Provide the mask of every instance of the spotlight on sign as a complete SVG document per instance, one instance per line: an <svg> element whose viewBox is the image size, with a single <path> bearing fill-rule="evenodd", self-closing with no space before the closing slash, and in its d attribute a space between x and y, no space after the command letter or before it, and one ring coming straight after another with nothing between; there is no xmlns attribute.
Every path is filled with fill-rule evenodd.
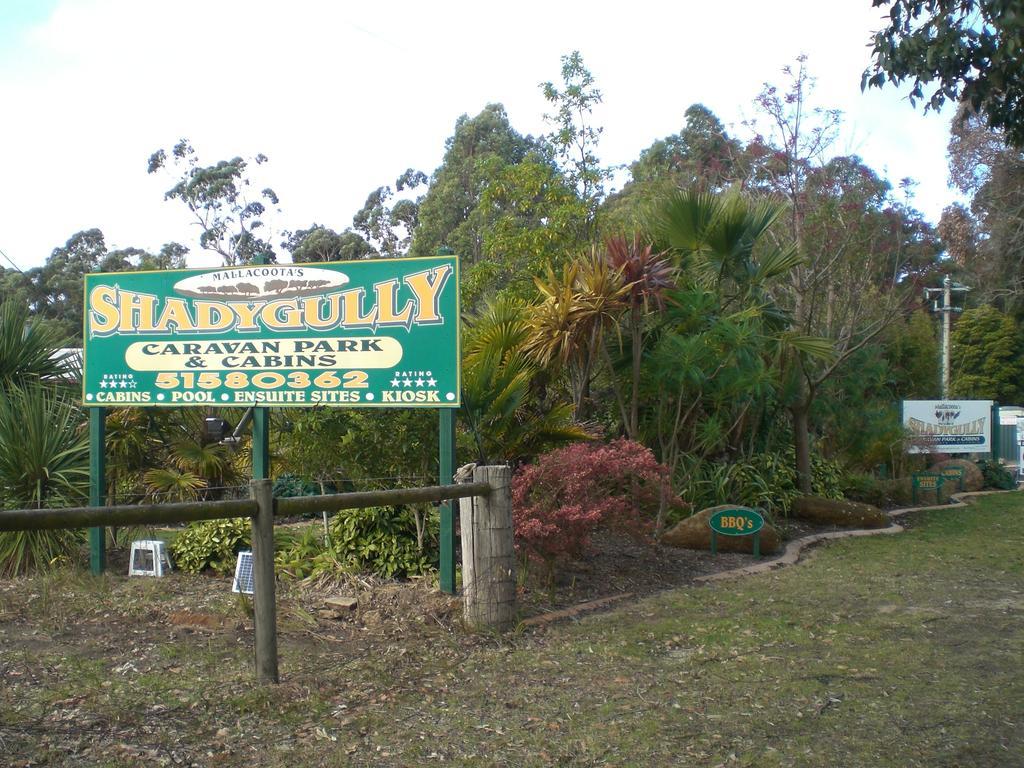
<svg viewBox="0 0 1024 768"><path fill-rule="evenodd" d="M218 443L225 439L231 432L230 425L222 418L215 416L208 416L204 418L203 429L203 434L204 442L209 443Z"/></svg>

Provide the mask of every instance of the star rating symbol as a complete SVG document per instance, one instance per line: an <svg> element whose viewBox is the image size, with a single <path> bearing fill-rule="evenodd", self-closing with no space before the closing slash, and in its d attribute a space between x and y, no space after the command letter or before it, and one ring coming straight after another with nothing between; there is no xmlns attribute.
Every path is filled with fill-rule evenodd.
<svg viewBox="0 0 1024 768"><path fill-rule="evenodd" d="M429 387L433 387L437 385L437 380L432 377L431 377L426 382ZM428 372L427 376L430 376L429 372Z"/></svg>
<svg viewBox="0 0 1024 768"><path fill-rule="evenodd" d="M411 387L412 385L412 381L408 378L404 378L402 384L406 387Z"/></svg>
<svg viewBox="0 0 1024 768"><path fill-rule="evenodd" d="M421 387L425 384L425 380L422 378L417 378L415 382L416 386Z"/></svg>
<svg viewBox="0 0 1024 768"><path fill-rule="evenodd" d="M100 386L101 389L106 389L108 385L109 384L105 381L101 381L99 386Z"/></svg>
<svg viewBox="0 0 1024 768"><path fill-rule="evenodd" d="M390 383L393 388L397 388L399 386L400 382L398 378L394 378L396 379L392 379Z"/></svg>

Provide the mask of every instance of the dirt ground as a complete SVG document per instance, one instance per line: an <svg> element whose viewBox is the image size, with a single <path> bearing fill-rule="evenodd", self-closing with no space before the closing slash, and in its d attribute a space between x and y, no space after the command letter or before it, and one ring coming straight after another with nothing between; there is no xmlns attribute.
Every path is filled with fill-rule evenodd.
<svg viewBox="0 0 1024 768"><path fill-rule="evenodd" d="M52 576L0 582L0 753L2 765L306 765L296 754L339 737L322 722L353 732L360 751L373 733L358 729L362 718L400 697L421 696L425 701L446 700L461 675L456 670L480 653L501 652L523 642L544 645L544 629L531 626L504 637L462 631L459 599L441 594L431 578L398 583L354 576L312 583L280 582L277 590L282 685L269 687L253 683L251 602L230 592L230 578L174 573L166 578L128 578L125 558L115 552L110 573L98 580L81 571L61 571ZM614 605L633 604L648 595L692 584L700 576L752 563L753 557L644 546L626 538L597 538L594 555L562 569L553 587L526 582L519 590L520 618L531 624L549 612L604 598L615 598ZM352 608L328 605L328 598L351 598ZM791 530L793 535L822 530L803 526ZM399 765L384 756L370 762Z"/></svg>

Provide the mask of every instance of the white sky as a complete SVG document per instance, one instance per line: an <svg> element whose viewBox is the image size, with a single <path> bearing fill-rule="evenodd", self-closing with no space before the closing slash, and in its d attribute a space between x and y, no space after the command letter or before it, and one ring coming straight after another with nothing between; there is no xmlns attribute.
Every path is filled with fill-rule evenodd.
<svg viewBox="0 0 1024 768"><path fill-rule="evenodd" d="M895 90L860 92L860 74L867 65L870 33L883 24L869 0L735 0L729 3L675 2L443 2L350 3L334 0L0 0L0 247L21 269L40 264L75 231L99 226L110 248L136 246L154 250L173 239L192 247L194 267L219 263L198 256L198 234L182 204L162 200L171 178L146 175L146 160L153 151L188 136L204 163L262 152L270 157L263 178L281 197L282 214L274 219L275 229L298 229L315 222L344 230L370 190L393 181L408 166L432 173L459 114L475 115L489 102L503 102L517 131L536 135L545 131L540 81L559 81L560 56L578 48L605 96L595 120L605 128L599 152L605 163L629 163L656 139L681 130L685 108L702 101L742 138L741 120L754 114L751 103L764 81L782 82L780 68L805 52L817 81L816 102L846 114L838 151L857 153L895 185L906 175L918 181L916 204L934 222L955 194L946 187L947 117L915 111Z"/></svg>

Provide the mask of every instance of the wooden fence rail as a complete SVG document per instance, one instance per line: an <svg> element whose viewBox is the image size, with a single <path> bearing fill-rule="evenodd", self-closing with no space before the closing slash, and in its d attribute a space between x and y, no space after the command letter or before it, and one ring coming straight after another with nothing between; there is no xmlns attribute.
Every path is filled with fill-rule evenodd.
<svg viewBox="0 0 1024 768"><path fill-rule="evenodd" d="M221 501L205 501L43 509L0 510L0 531L59 529L110 526L138 526L239 517L254 517L257 511L257 503L253 498ZM433 502L489 494L490 486L486 483L467 484L333 494L329 495L274 499L275 516L288 516L378 506Z"/></svg>
<svg viewBox="0 0 1024 768"><path fill-rule="evenodd" d="M254 499L237 500L164 503L47 509L0 510L0 531L11 531L84 528L106 526L128 526L165 524L237 517L253 517L258 509Z"/></svg>
<svg viewBox="0 0 1024 768"><path fill-rule="evenodd" d="M104 506L51 509L0 510L0 531L17 531L86 528L110 526L138 526L250 516L252 523L256 675L261 681L278 683L273 525L274 517L379 506L431 502L490 495L494 488L487 482L336 494L319 496L273 499L271 480L262 479L251 482L252 499Z"/></svg>
<svg viewBox="0 0 1024 768"><path fill-rule="evenodd" d="M278 516L288 516L317 513L369 507L432 502L485 495L491 493L491 486L485 482L403 489L343 493L321 496L280 498L275 501L275 511Z"/></svg>

